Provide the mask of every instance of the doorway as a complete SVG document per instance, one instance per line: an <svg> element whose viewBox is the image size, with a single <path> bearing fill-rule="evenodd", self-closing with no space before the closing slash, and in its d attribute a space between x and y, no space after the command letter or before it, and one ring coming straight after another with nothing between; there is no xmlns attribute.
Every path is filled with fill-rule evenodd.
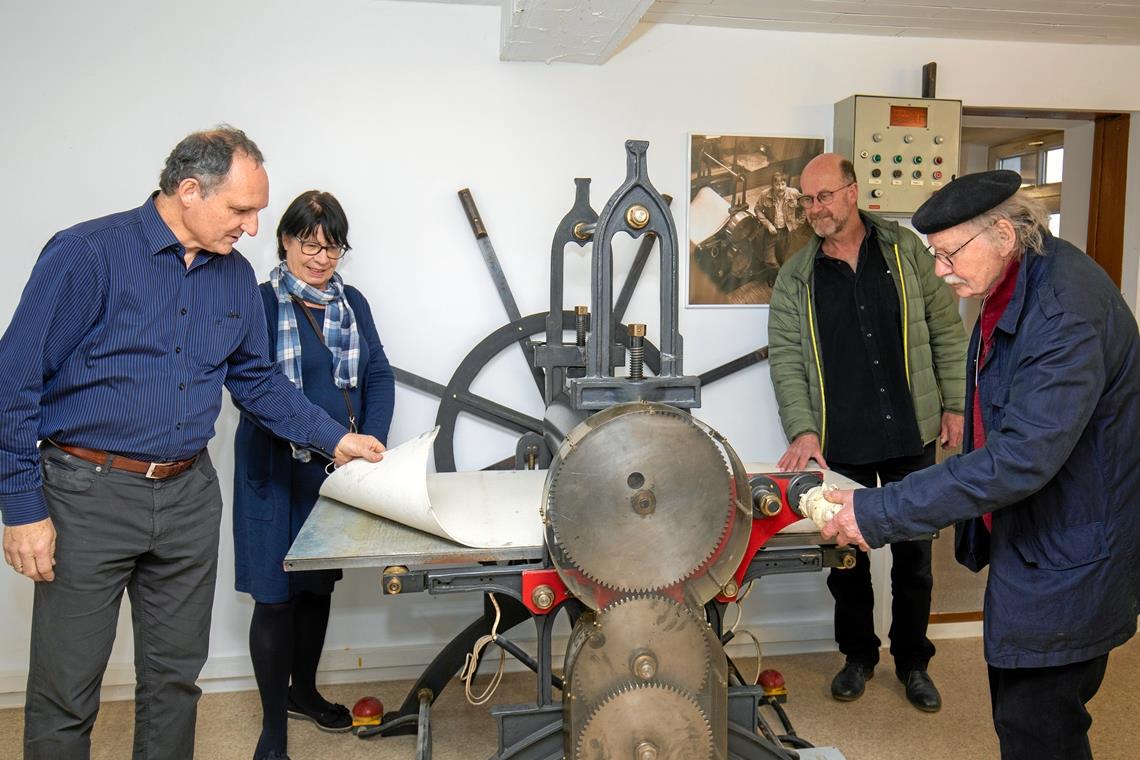
<svg viewBox="0 0 1140 760"><path fill-rule="evenodd" d="M963 108L961 170L965 174L1005 167L1021 173L1025 190L1043 202L1050 213L1050 231L1085 251L1099 263L1119 287L1121 283L1129 115L1092 112L1050 112L1021 109L967 107ZM986 572L972 573L954 561L954 529L948 529L934 542L932 564L936 580L931 607L931 624L981 621ZM967 333L972 330L979 309L976 300L964 301L961 309ZM959 451L939 451L939 461Z"/></svg>

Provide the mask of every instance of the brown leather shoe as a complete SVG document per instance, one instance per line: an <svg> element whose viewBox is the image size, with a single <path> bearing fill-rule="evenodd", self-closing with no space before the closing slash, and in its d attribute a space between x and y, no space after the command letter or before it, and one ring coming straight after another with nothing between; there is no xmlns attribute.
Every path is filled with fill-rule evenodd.
<svg viewBox="0 0 1140 760"><path fill-rule="evenodd" d="M913 670L897 674L899 678L906 686L906 696L909 702L920 710L931 713L940 711L942 704L940 694L926 670Z"/></svg>
<svg viewBox="0 0 1140 760"><path fill-rule="evenodd" d="M831 683L831 695L837 700L846 702L855 700L863 695L865 688L865 681L871 679L874 674L874 668L862 665L858 663L847 662Z"/></svg>

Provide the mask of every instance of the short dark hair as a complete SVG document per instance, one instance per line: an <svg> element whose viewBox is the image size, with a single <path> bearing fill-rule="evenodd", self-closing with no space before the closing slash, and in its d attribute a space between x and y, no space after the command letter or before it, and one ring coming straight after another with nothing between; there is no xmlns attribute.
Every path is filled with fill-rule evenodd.
<svg viewBox="0 0 1140 760"><path fill-rule="evenodd" d="M296 238L313 235L318 228L323 231L325 239L332 244L342 246L346 251L351 249L348 239L349 226L346 214L338 200L330 193L317 190L310 190L303 193L293 200L282 216L276 232L279 260L285 261L286 253L283 241L284 236Z"/></svg>
<svg viewBox="0 0 1140 760"><path fill-rule="evenodd" d="M853 164L850 160L845 158L841 160L839 167L842 180L846 183L853 183L857 181L857 178Z"/></svg>
<svg viewBox="0 0 1140 760"><path fill-rule="evenodd" d="M264 163L264 158L259 148L243 131L226 124L222 124L214 129L192 133L178 143L167 158L159 180L160 191L165 195L173 195L182 181L189 178L197 179L204 195L210 194L228 175L235 154L242 154L251 159L259 166Z"/></svg>
<svg viewBox="0 0 1140 760"><path fill-rule="evenodd" d="M781 171L777 171L772 174L770 180L770 184L774 185L778 181L782 180L786 185L788 182L788 176L785 172Z"/></svg>

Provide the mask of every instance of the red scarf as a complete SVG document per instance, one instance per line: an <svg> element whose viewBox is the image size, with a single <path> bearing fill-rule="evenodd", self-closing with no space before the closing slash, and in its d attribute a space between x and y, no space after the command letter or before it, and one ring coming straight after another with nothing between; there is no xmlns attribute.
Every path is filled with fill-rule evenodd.
<svg viewBox="0 0 1140 760"><path fill-rule="evenodd" d="M986 434L981 411L981 404L977 378L981 368L991 351L996 327L1014 294L1021 260L1015 257L1007 266L993 292L984 299L979 317L981 344L976 368L972 415L972 442L974 451L981 448L985 445ZM987 529L992 531L992 513L987 513L982 516Z"/></svg>

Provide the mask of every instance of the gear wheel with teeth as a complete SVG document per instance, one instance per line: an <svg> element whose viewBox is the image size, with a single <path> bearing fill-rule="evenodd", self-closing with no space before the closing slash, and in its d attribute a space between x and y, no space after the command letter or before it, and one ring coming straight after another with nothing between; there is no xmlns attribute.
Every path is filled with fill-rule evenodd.
<svg viewBox="0 0 1140 760"><path fill-rule="evenodd" d="M677 584L698 573L721 546L739 508L734 489L735 470L716 434L689 415L667 405L639 402L617 405L586 420L567 439L550 468L545 491L544 508L548 545L558 569L572 568L593 583L623 593L657 591Z"/></svg>
<svg viewBox="0 0 1140 760"><path fill-rule="evenodd" d="M639 595L624 598L599 611L579 637L572 638L577 644L567 656L569 683L576 698L584 705L593 706L605 695L625 684L651 680L667 682L686 692L701 692L709 678L711 653L720 649L711 628L704 620L698 619L693 609L657 595Z"/></svg>
<svg viewBox="0 0 1140 760"><path fill-rule="evenodd" d="M694 699L668 684L649 683L622 688L608 695L590 714L577 734L573 755L574 760L612 760L616 758L636 758L638 751L652 746L656 760L700 760L713 757L715 744L708 716Z"/></svg>

